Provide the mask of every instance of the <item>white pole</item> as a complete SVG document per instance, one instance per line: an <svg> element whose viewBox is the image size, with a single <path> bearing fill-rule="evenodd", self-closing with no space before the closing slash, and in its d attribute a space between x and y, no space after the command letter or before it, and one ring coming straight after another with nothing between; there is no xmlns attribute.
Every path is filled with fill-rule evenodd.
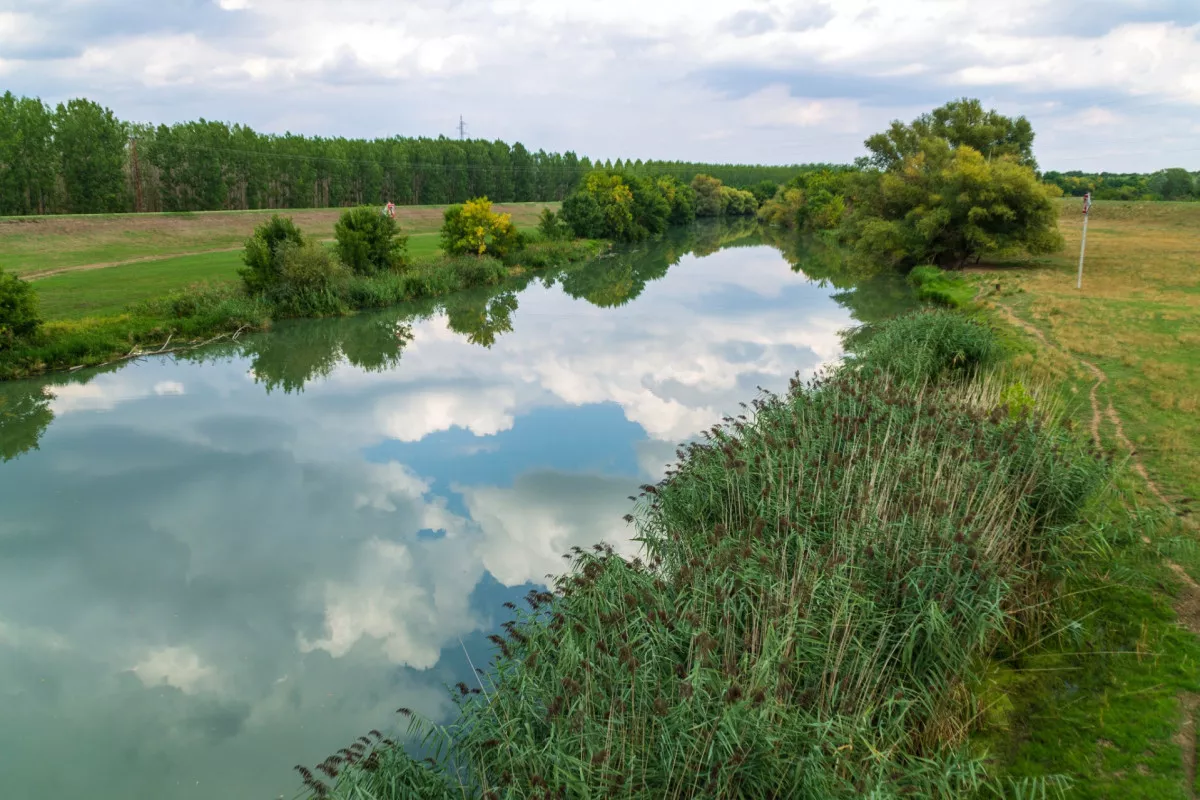
<svg viewBox="0 0 1200 800"><path fill-rule="evenodd" d="M1090 206L1090 192L1085 197L1085 203L1080 255L1077 279L1077 289L1081 289L1086 241L1087 228Z"/></svg>

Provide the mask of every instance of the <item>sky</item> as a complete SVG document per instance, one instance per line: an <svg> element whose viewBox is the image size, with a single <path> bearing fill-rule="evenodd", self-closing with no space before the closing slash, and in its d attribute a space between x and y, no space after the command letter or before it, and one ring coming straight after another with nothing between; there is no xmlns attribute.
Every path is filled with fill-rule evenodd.
<svg viewBox="0 0 1200 800"><path fill-rule="evenodd" d="M846 162L863 153L862 140L894 119L907 119L957 97L972 96L1005 113L1026 115L1038 133L1034 151L1043 169L1147 171L1173 166L1200 169L1200 0L720 0L432 0L387 2L292 0L0 0L0 88L56 102L80 95L109 106L123 119L166 124L200 117L246 123L257 130L339 136L456 135L460 114L470 137L522 142L528 147L606 158L650 158L739 163Z"/></svg>

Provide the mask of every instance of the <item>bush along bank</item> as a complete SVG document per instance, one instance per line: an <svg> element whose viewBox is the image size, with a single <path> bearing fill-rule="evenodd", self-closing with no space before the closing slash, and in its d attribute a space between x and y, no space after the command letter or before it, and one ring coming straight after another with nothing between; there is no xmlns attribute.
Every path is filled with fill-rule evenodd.
<svg viewBox="0 0 1200 800"><path fill-rule="evenodd" d="M458 717L445 727L413 722L435 756L418 763L393 742L367 739L300 773L313 796L347 798L553 798L562 797L947 798L1006 793L965 741L977 710L971 689L994 647L1034 640L1044 632L1067 532L1106 477L1106 466L1048 411L1015 396L990 365L999 353L987 327L947 311L930 311L882 324L847 364L811 383L794 380L785 395L762 395L745 416L728 418L679 451L680 461L659 484L646 486L630 517L644 552L628 561L603 544L570 554L574 566L547 591L536 591L496 637L497 656L476 687L458 685Z"/></svg>
<svg viewBox="0 0 1200 800"><path fill-rule="evenodd" d="M453 235L464 221L487 221L488 235L436 256L409 261L405 239L396 228L395 220L367 207L347 210L335 228L336 242L332 249L308 238L288 219L277 216L256 228L243 253L242 286L194 286L162 298L134 305L118 316L71 321L43 322L38 315L34 286L0 272L0 380L19 378L51 370L92 366L139 355L173 352L246 331L267 329L273 319L340 315L497 284L519 271L556 267L596 257L608 247L607 242L518 232L506 216L491 211L491 204L483 197L464 206L447 208L442 242L467 241L465 234ZM555 222L550 226L560 232L564 228Z"/></svg>

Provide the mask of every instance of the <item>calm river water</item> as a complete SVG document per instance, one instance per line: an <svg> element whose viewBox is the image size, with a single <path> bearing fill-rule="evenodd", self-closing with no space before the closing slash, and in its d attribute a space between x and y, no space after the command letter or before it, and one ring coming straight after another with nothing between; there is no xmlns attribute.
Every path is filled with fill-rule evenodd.
<svg viewBox="0 0 1200 800"><path fill-rule="evenodd" d="M395 709L403 705L440 720L453 708L443 687L469 675L464 646L478 666L490 658L486 637L507 617L501 606L563 569L566 550L604 540L631 550L623 517L639 484L657 480L677 445L753 398L757 386L780 390L797 370L806 375L841 355L840 330L896 311L910 302L901 282L878 279L862 284L814 280L829 259L784 246L800 271L751 227L676 231L668 240L494 291L381 314L281 325L273 333L176 361L163 357L104 371L0 386L0 797L174 800L294 797L300 785L292 765L314 763L369 729L401 730Z"/></svg>

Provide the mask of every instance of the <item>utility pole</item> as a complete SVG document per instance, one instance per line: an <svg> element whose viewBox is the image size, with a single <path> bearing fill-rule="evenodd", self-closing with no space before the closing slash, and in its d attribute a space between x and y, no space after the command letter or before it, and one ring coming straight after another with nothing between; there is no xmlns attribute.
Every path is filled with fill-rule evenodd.
<svg viewBox="0 0 1200 800"><path fill-rule="evenodd" d="M1077 278L1077 289L1081 289L1086 241L1087 226L1091 204L1091 197L1090 192L1085 194L1083 206L1083 224L1080 255Z"/></svg>
<svg viewBox="0 0 1200 800"><path fill-rule="evenodd" d="M465 137L465 130L466 126L464 120L460 114L460 119L459 123L458 128L460 135L460 140L463 140Z"/></svg>
<svg viewBox="0 0 1200 800"><path fill-rule="evenodd" d="M135 212L141 212L143 207L142 186L140 171L140 166L137 151L137 137L131 137L130 140L132 175L135 192Z"/></svg>

